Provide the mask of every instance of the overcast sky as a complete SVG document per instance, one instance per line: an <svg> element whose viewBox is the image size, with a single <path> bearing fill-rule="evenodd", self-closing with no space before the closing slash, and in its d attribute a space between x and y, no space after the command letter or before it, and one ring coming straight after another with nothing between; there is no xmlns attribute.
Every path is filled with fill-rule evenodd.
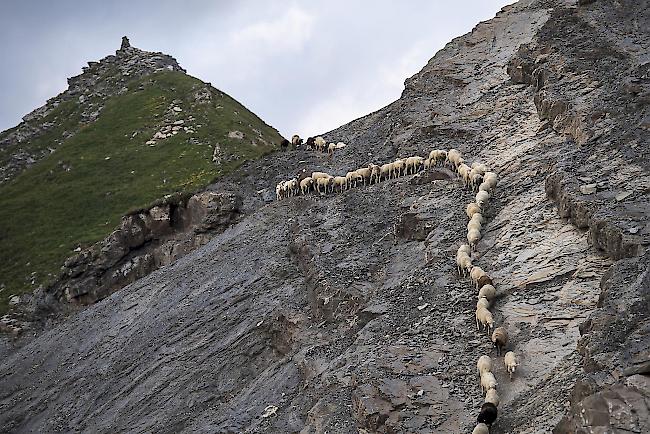
<svg viewBox="0 0 650 434"><path fill-rule="evenodd" d="M507 0L407 0L315 0L309 1L215 0L211 1L119 0L0 0L0 130L15 126L23 116L66 88L66 78L80 73L87 61L100 59L119 48L121 36L128 35L133 46L150 51L161 51L174 56L189 73L228 93L286 136L297 132L304 136L325 132L386 105L399 97L405 79L420 70L434 54L453 38L469 31L479 22L493 17L500 8L512 2Z"/></svg>

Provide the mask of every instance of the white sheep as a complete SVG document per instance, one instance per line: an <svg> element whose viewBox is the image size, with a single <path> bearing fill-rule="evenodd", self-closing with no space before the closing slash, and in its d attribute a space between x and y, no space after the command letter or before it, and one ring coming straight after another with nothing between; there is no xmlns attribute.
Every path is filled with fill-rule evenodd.
<svg viewBox="0 0 650 434"><path fill-rule="evenodd" d="M485 297L479 297L477 302L476 305L476 309L483 308L490 310L489 309L491 304L489 300Z"/></svg>
<svg viewBox="0 0 650 434"><path fill-rule="evenodd" d="M494 286L490 284L482 285L479 291L478 298L483 298L487 299L490 303L496 298L496 290Z"/></svg>
<svg viewBox="0 0 650 434"><path fill-rule="evenodd" d="M361 176L362 184L365 185L370 182L371 174L371 169L370 169L366 167L358 169L355 171Z"/></svg>
<svg viewBox="0 0 650 434"><path fill-rule="evenodd" d="M356 187L359 181L363 181L363 177L357 172L359 171L349 171L351 172L347 172L346 176L348 188Z"/></svg>
<svg viewBox="0 0 650 434"><path fill-rule="evenodd" d="M452 167L455 171L459 164L461 164L462 157L459 151L455 149L452 149L447 152L446 161L451 164Z"/></svg>
<svg viewBox="0 0 650 434"><path fill-rule="evenodd" d="M485 191L479 191L476 195L475 201L482 210L486 207L489 197L489 193Z"/></svg>
<svg viewBox="0 0 650 434"><path fill-rule="evenodd" d="M405 159L397 159L392 163L393 165L393 177L396 178L404 174L406 168L406 164Z"/></svg>
<svg viewBox="0 0 650 434"><path fill-rule="evenodd" d="M470 180L469 175L471 170L469 166L463 163L458 166L458 173L460 177L463 181L463 185L467 188L470 184Z"/></svg>
<svg viewBox="0 0 650 434"><path fill-rule="evenodd" d="M428 170L429 169L435 165L435 161L430 158L428 158L424 160L423 163L424 170Z"/></svg>
<svg viewBox="0 0 650 434"><path fill-rule="evenodd" d="M456 257L457 267L459 275L465 276L468 271L472 268L472 264L471 259L465 252L458 252Z"/></svg>
<svg viewBox="0 0 650 434"><path fill-rule="evenodd" d="M470 221L476 221L482 224L485 222L485 218L483 217L482 213L478 212L476 212L470 217Z"/></svg>
<svg viewBox="0 0 650 434"><path fill-rule="evenodd" d="M498 183L498 178L496 173L494 172L485 172L484 176L483 177L483 181L487 183L490 187L492 189L496 188L496 187Z"/></svg>
<svg viewBox="0 0 650 434"><path fill-rule="evenodd" d="M405 161L406 170L405 174L408 175L409 173L414 174L417 172L422 165L424 161L424 158L419 156L411 156L413 157L408 157Z"/></svg>
<svg viewBox="0 0 650 434"><path fill-rule="evenodd" d="M371 171L370 182L372 185L373 181L376 183L380 182L381 169L380 166L371 163L368 167Z"/></svg>
<svg viewBox="0 0 650 434"><path fill-rule="evenodd" d="M473 267L470 273L470 277L473 282L475 283L476 289L479 289L478 282L478 280L483 276L488 274L481 268L477 266L476 266L474 267Z"/></svg>
<svg viewBox="0 0 650 434"><path fill-rule="evenodd" d="M329 175L326 176L328 177L319 177L315 179L316 189L316 190L319 194L323 194L322 190L321 192L321 187L324 187L324 193L326 194L332 185L333 177Z"/></svg>
<svg viewBox="0 0 650 434"><path fill-rule="evenodd" d="M469 218L472 218L475 213L479 213L482 209L474 202L467 204L466 211L466 213Z"/></svg>
<svg viewBox="0 0 650 434"><path fill-rule="evenodd" d="M491 389L495 389L498 385L498 384L494 375L492 372L485 372L481 377L481 388L483 392L486 392Z"/></svg>
<svg viewBox="0 0 650 434"><path fill-rule="evenodd" d="M294 196L298 194L299 190L299 184L298 179L294 178L285 182L285 189L287 192L287 196Z"/></svg>
<svg viewBox="0 0 650 434"><path fill-rule="evenodd" d="M467 244L463 244L458 248L457 253L462 252L464 252L469 255L471 252L470 246Z"/></svg>
<svg viewBox="0 0 650 434"><path fill-rule="evenodd" d="M473 162L471 165L472 170L473 170L477 173L484 175L488 170L487 166L485 164L478 162Z"/></svg>
<svg viewBox="0 0 650 434"><path fill-rule="evenodd" d="M300 181L300 189L302 194L305 195L308 193L311 188L313 184L313 179L310 177L306 177Z"/></svg>
<svg viewBox="0 0 650 434"><path fill-rule="evenodd" d="M327 145L327 144L324 138L320 136L319 136L317 137L316 137L314 142L316 147L318 151L323 152L324 152Z"/></svg>
<svg viewBox="0 0 650 434"><path fill-rule="evenodd" d="M393 172L393 163L388 163L380 166L380 181L383 179L391 179L391 176Z"/></svg>
<svg viewBox="0 0 650 434"><path fill-rule="evenodd" d="M330 157L332 156L334 152L337 148L335 143L329 143L327 148L328 154Z"/></svg>
<svg viewBox="0 0 650 434"><path fill-rule="evenodd" d="M491 388L487 391L484 402L489 402L495 405L496 406L498 406L500 402L500 399L496 389L495 388Z"/></svg>
<svg viewBox="0 0 650 434"><path fill-rule="evenodd" d="M497 355L500 355L503 350L507 344L508 340L508 335L507 330L503 327L499 327L494 330L492 336L492 340L495 345L497 349Z"/></svg>
<svg viewBox="0 0 650 434"><path fill-rule="evenodd" d="M447 157L447 152L443 150L434 150L430 152L429 157L432 163L432 166L436 165L440 162L444 162Z"/></svg>
<svg viewBox="0 0 650 434"><path fill-rule="evenodd" d="M492 187L490 187L489 183L485 181L483 181L483 182L479 184L478 189L479 193L480 191L484 191L488 193L488 195L491 195L492 191Z"/></svg>
<svg viewBox="0 0 650 434"><path fill-rule="evenodd" d="M276 186L276 200L280 200L283 196L284 192L284 185L285 181L280 181Z"/></svg>
<svg viewBox="0 0 650 434"><path fill-rule="evenodd" d="M347 189L347 178L343 176L335 176L332 181L333 185L332 188L334 191L336 187L339 187L339 192L342 192Z"/></svg>
<svg viewBox="0 0 650 434"><path fill-rule="evenodd" d="M480 230L478 230L474 228L468 231L467 238L468 242L474 251L476 249L476 245L481 238L481 235Z"/></svg>
<svg viewBox="0 0 650 434"><path fill-rule="evenodd" d="M475 313L476 321L478 330L481 331L484 326L489 336L490 330L494 324L493 316L489 310L485 308L478 308Z"/></svg>
<svg viewBox="0 0 650 434"><path fill-rule="evenodd" d="M472 219L468 222L467 227L468 232L474 230L479 232L479 235L482 228L482 225L480 221Z"/></svg>
<svg viewBox="0 0 650 434"><path fill-rule="evenodd" d="M489 434L489 430L488 426L484 423L478 423L475 427L472 432L472 434Z"/></svg>
<svg viewBox="0 0 650 434"><path fill-rule="evenodd" d="M481 377L482 377L484 373L489 372L492 370L492 361L489 355L483 355L481 356L480 356L477 362L477 372L480 378Z"/></svg>
<svg viewBox="0 0 650 434"><path fill-rule="evenodd" d="M514 352L510 351L509 351L505 354L504 359L504 363L511 380L512 380L512 377L515 372L518 365L518 361L516 356Z"/></svg>

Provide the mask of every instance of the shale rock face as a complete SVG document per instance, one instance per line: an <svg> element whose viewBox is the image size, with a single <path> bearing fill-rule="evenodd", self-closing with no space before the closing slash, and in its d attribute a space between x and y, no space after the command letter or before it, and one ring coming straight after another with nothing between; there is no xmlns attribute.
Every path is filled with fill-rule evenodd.
<svg viewBox="0 0 650 434"><path fill-rule="evenodd" d="M102 241L70 258L64 263L60 277L46 290L58 299L64 299L70 302L85 304L92 303L104 298L114 291L185 255L190 251L204 244L213 236L237 221L242 200L237 195L225 193L204 192L192 196L181 203L167 203L123 218L120 227Z"/></svg>
<svg viewBox="0 0 650 434"><path fill-rule="evenodd" d="M505 7L497 16L449 43L417 74L407 80L400 100L324 135L325 139L349 144L331 157L299 148L244 164L237 173L219 180L207 190L240 196L242 217L202 247L95 303L29 341L3 342L0 370L0 431L81 431L367 433L470 433L483 400L477 384L476 361L481 354L491 354L502 403L491 433L647 432L648 291L647 214L648 193L647 106L643 103L650 23L648 2L529 0ZM499 185L485 213L488 221L473 260L493 277L499 292L494 308L495 321L509 330L509 348L520 354L521 364L511 382L485 333L475 330L476 288L456 274L454 254L466 235L465 205L474 198L455 177L441 176L445 169L400 178L327 196L311 195L270 202L276 183L308 169L339 175L367 164L448 148L460 149L468 162L481 160L499 174ZM125 238L140 242L142 235L137 230Z"/></svg>

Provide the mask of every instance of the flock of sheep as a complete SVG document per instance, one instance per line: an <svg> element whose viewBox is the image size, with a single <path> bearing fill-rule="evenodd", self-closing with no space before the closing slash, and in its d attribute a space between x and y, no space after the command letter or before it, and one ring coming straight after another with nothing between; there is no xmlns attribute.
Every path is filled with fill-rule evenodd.
<svg viewBox="0 0 650 434"><path fill-rule="evenodd" d="M345 148L346 144L342 142L334 143L327 143L323 137L319 136L317 137L309 137L307 140L306 145L308 148L322 152L327 152L330 158L336 149L340 149ZM303 144L303 140L297 135L293 135L291 141L283 139L280 146L282 150L287 150L290 144L295 148L299 147Z"/></svg>
<svg viewBox="0 0 650 434"><path fill-rule="evenodd" d="M497 184L497 174L488 170L484 164L477 162L467 165L459 151L452 149L448 151L442 150L432 150L427 158L416 156L400 159L380 166L374 164L349 172L344 176L333 176L323 172L313 172L309 175L305 172L298 177L279 183L276 187L277 200L301 194L305 195L312 191L322 194L340 192L359 185L366 185L410 174L439 165L447 165L459 175L465 187L476 193L475 201L467 205L466 212L469 219L467 226L467 244L463 244L457 249L456 262L459 275L470 278L478 292L475 315L478 330L486 330L496 348L497 356L501 356L508 342L508 334L506 328L502 326L494 328L494 319L490 309L496 297L496 289L490 276L481 268L473 265L471 256L482 236L482 228L485 222L483 213L495 191ZM485 394L485 399L477 419L473 434L487 434L491 425L497 418L497 408L500 400L497 390L498 384L492 371L493 362L490 356L483 355L478 358L477 367L481 389ZM503 358L506 369L511 379L518 365L518 359L514 352L508 351ZM307 139L307 144L313 143L319 151L324 149L325 142L321 137ZM296 139L302 142L297 135L293 137L292 142Z"/></svg>

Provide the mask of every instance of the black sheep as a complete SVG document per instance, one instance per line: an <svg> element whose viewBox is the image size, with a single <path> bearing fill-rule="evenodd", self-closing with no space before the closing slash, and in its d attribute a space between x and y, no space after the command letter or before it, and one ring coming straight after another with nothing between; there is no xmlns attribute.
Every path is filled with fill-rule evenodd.
<svg viewBox="0 0 650 434"><path fill-rule="evenodd" d="M281 150L287 150L290 144L290 143L287 139L283 139L280 144Z"/></svg>
<svg viewBox="0 0 650 434"><path fill-rule="evenodd" d="M313 137L308 137L306 144L307 148L311 149L315 149L315 138Z"/></svg>
<svg viewBox="0 0 650 434"><path fill-rule="evenodd" d="M493 403L487 402L482 405L481 410L477 418L478 423L484 423L490 427L497 417L497 408Z"/></svg>

